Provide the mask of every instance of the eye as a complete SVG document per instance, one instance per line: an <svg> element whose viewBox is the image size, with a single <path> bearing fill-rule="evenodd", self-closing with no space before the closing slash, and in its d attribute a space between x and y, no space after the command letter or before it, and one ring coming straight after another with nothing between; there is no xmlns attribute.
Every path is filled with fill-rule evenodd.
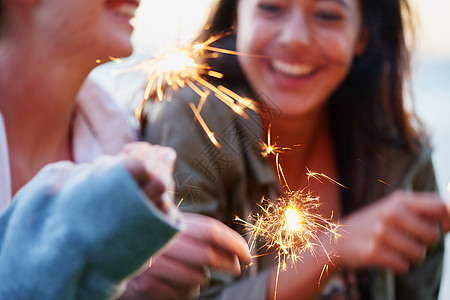
<svg viewBox="0 0 450 300"><path fill-rule="evenodd" d="M343 18L341 14L331 12L327 11L320 11L316 13L316 18L318 18L320 20L330 22L334 22L342 20Z"/></svg>
<svg viewBox="0 0 450 300"><path fill-rule="evenodd" d="M258 9L268 14L274 14L278 13L282 11L282 7L278 5L274 4L266 3L261 3L259 4L258 5Z"/></svg>

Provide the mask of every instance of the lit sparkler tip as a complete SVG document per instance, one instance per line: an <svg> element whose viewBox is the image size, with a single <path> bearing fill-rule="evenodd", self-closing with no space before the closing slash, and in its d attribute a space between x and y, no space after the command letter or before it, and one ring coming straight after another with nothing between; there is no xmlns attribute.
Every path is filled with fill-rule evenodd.
<svg viewBox="0 0 450 300"><path fill-rule="evenodd" d="M281 264L281 268L285 269L288 261L294 262L302 259L302 252L309 251L314 254L316 253L316 247L321 247L322 243L320 239L320 234L325 234L331 237L337 238L339 234L337 230L339 226L331 221L324 218L318 213L319 203L319 198L311 195L302 191L288 192L284 197L278 198L276 204L263 198L260 206L261 212L250 216L248 221L244 221L236 216L236 221L244 225L250 235L250 248L254 251L257 244L257 240L264 240L263 247L269 250L271 249L278 253L279 259L282 255Z"/></svg>

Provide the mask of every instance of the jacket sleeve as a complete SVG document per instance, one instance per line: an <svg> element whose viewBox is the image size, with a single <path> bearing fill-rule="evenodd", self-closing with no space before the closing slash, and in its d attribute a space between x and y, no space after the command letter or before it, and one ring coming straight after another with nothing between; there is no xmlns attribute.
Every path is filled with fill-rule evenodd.
<svg viewBox="0 0 450 300"><path fill-rule="evenodd" d="M152 204L141 191L127 170L113 158L103 158L92 163L75 165L69 162L61 162L47 166L15 196L12 203L0 218L0 299L34 300L47 299L51 300L70 299L108 299L116 293L122 281L142 267L146 261L170 240L176 233L178 229L176 222L170 223Z"/></svg>
<svg viewBox="0 0 450 300"><path fill-rule="evenodd" d="M444 237L441 233L441 237L437 243L428 249L425 260L411 268L410 272L402 276L397 276L396 281L396 299L418 299L437 299L438 297L440 283L443 264L444 248ZM432 163L430 149L426 148L422 150L422 155L415 162L406 174L406 189L415 191L430 192L437 192L436 180L434 170Z"/></svg>
<svg viewBox="0 0 450 300"><path fill-rule="evenodd" d="M210 97L205 103L202 110L202 115L209 128L214 134L221 147L216 147L208 138L204 131L197 122L189 106L191 102L197 105L198 101L198 95L185 89L175 93L171 102L165 101L151 104L148 113L146 126L142 138L151 143L160 144L174 148L177 153L177 161L174 174L176 182L176 199L180 202L180 210L203 214L216 218L241 233L234 221L234 217L244 212L243 203L248 200L248 175L245 168L244 150L252 141L239 139L241 134L236 125L236 118L242 118L231 111L217 99ZM257 300L265 299L269 271L264 271L252 276L245 274L248 270L243 270L242 278L237 279L225 274L221 274L211 271L211 283L208 289L202 291L200 299L253 299Z"/></svg>
<svg viewBox="0 0 450 300"><path fill-rule="evenodd" d="M233 121L233 114L225 105L215 98L209 98L204 105L201 113L205 122L214 134L220 145L216 147L210 140L196 119L190 107L191 102L197 105L199 98L195 93L186 88L175 93L171 102L165 101L152 103L146 119L147 123L142 138L148 142L174 148L177 153L177 158L174 174L176 186L176 201L180 202L180 208L184 211L208 215L228 224L232 223L233 217L233 211L224 211L231 207L240 205L241 187L245 185L245 175L245 169L238 148L237 134Z"/></svg>

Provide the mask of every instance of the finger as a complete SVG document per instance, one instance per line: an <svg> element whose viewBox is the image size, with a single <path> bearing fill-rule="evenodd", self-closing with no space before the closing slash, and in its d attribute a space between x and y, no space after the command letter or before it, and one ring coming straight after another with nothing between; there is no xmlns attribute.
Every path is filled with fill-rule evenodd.
<svg viewBox="0 0 450 300"><path fill-rule="evenodd" d="M217 270L235 275L240 275L240 268L239 264L232 254L217 247L213 244L204 242L197 239L194 239L186 235L182 235L177 241L176 247L169 248L165 253L165 255L181 262L195 267L204 266Z"/></svg>
<svg viewBox="0 0 450 300"><path fill-rule="evenodd" d="M418 214L424 216L433 220L439 221L444 218L445 218L447 214L446 210L446 206L444 202L437 194L425 193L405 193L405 197L407 197L409 201L407 201L407 206Z"/></svg>
<svg viewBox="0 0 450 300"><path fill-rule="evenodd" d="M392 211L386 219L387 222L402 231L406 234L409 235L420 242L426 245L431 245L436 242L439 237L439 231L438 222L426 218L416 214L406 209L399 212Z"/></svg>
<svg viewBox="0 0 450 300"><path fill-rule="evenodd" d="M146 272L151 274L155 277L168 283L173 286L175 286L178 288L191 289L195 286L203 284L207 275L201 265L194 266L191 264L186 264L179 260L166 255L159 256L161 257L156 258L152 265Z"/></svg>
<svg viewBox="0 0 450 300"><path fill-rule="evenodd" d="M407 259L400 255L396 252L389 249L385 249L382 251L380 251L380 253L377 257L378 263L380 267L392 270L397 273L403 274L409 271L409 263Z"/></svg>
<svg viewBox="0 0 450 300"><path fill-rule="evenodd" d="M120 160L121 159L124 166L137 183L140 186L146 183L149 178L149 176L142 161L135 157L128 155L123 154L125 155L120 156Z"/></svg>
<svg viewBox="0 0 450 300"><path fill-rule="evenodd" d="M377 239L387 247L398 253L407 259L412 262L417 262L421 260L425 257L426 251L426 246L418 242L402 231L397 230L395 227L383 226L385 228L377 233Z"/></svg>
<svg viewBox="0 0 450 300"><path fill-rule="evenodd" d="M237 256L242 264L249 264L251 261L251 255L249 251L248 245L244 238L235 231L221 222L209 217L192 214L185 214L187 223L187 225L193 230L189 230L189 236L196 239L201 240L207 243L211 243L227 252Z"/></svg>
<svg viewBox="0 0 450 300"><path fill-rule="evenodd" d="M189 295L192 295L192 290L199 290L199 286L194 286L185 289L177 287L171 284L152 276L141 274L128 282L126 289L120 299L132 300L153 299L158 300L187 299L191 299Z"/></svg>
<svg viewBox="0 0 450 300"><path fill-rule="evenodd" d="M366 262L366 267L376 267L388 269L392 270L398 273L404 273L408 271L409 267L409 261L401 255L395 250L391 248L386 246L382 243L375 239L368 243Z"/></svg>
<svg viewBox="0 0 450 300"><path fill-rule="evenodd" d="M172 148L159 146L154 146L149 149L147 156L147 162L146 166L149 173L154 174L160 178L167 184L172 178L172 174L176 159L176 152Z"/></svg>

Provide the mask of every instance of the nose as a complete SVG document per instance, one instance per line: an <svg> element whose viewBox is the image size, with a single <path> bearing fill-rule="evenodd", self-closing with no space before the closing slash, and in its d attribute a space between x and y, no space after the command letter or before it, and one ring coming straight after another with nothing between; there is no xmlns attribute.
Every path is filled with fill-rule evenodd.
<svg viewBox="0 0 450 300"><path fill-rule="evenodd" d="M301 8L294 8L296 9L291 9L290 13L286 17L280 36L280 40L285 46L294 48L301 46L306 46L310 44L311 40L310 30L305 13L303 12Z"/></svg>

